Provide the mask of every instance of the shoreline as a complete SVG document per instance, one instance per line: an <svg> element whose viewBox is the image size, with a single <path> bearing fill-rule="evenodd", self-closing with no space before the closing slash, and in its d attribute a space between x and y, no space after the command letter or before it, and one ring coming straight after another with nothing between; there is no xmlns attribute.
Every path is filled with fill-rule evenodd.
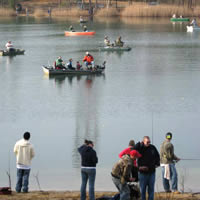
<svg viewBox="0 0 200 200"><path fill-rule="evenodd" d="M51 191L46 190L48 191L31 191L28 193L20 193L12 192L12 194L10 195L0 195L0 200L12 200L10 199L19 200L65 200L79 200L80 198L80 192L78 191L55 191L49 190ZM200 198L200 193L189 193L177 194L160 192L159 193L155 193L155 200L173 200L171 199L178 200L199 200ZM104 196L108 196L110 197L116 194L118 192L104 191L99 191L95 192L95 198L98 198ZM88 198L88 193L87 196Z"/></svg>

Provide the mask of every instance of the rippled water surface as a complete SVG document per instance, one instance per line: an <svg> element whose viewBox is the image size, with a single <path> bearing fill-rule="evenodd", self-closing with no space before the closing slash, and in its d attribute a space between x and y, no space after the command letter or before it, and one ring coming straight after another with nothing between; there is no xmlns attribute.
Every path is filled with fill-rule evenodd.
<svg viewBox="0 0 200 200"><path fill-rule="evenodd" d="M130 139L140 141L144 135L149 135L154 145L159 149L166 132L171 131L173 135L173 142L177 156L184 159L200 158L199 154L200 150L199 142L200 118L200 94L199 90L200 80L200 32L186 33L186 24L173 24L167 19L109 19L95 20L88 23L88 29L96 31L96 35L91 37L64 37L64 30L72 24L77 31L82 29L77 19L36 19L30 18L24 18L0 19L0 49L4 48L5 43L9 40L13 41L15 46L26 50L25 55L13 57L0 57L0 127L1 131L0 150L1 161L0 170L0 182L2 186L7 184L8 180L6 173L10 165L11 170L12 184L14 188L16 177L15 158L13 154L13 147L16 141L21 138L25 131L30 131L32 135L31 141L34 145L36 154L32 164L32 173L30 179L30 189L37 189L36 180L33 175L39 174L39 178L42 189L72 190L79 190L80 180L80 157L77 151L77 147L82 144L85 138L93 140L99 159L97 169L96 190L116 190L110 178L110 172L113 165L118 159L118 153L127 146ZM105 75L92 77L91 76L73 77L58 76L49 78L43 75L41 65L53 62L59 54L66 61L71 57L74 61L81 60L87 50L94 56L97 64L107 61ZM200 161L181 160L177 165L179 176L180 189L184 184L186 190L198 191L199 187L200 168ZM103 39L106 34L114 41L120 34L123 40L133 49L129 52L98 52L98 47L103 45ZM156 190L162 190L160 169L157 169Z"/></svg>

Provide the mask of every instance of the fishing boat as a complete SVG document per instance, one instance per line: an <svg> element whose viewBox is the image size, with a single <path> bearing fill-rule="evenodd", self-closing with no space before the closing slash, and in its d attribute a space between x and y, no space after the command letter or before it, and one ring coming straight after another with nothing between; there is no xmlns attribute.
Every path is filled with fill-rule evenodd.
<svg viewBox="0 0 200 200"><path fill-rule="evenodd" d="M102 66L95 65L94 69L83 69L79 70L63 69L56 69L52 66L44 66L44 65L42 66L44 74L52 76L50 75L85 75L100 74L104 73L105 69L105 61Z"/></svg>
<svg viewBox="0 0 200 200"><path fill-rule="evenodd" d="M83 32L84 31L80 32L77 32L65 31L65 36L84 36L93 35L97 32L93 31Z"/></svg>
<svg viewBox="0 0 200 200"><path fill-rule="evenodd" d="M87 23L89 21L82 19L81 18L79 22L82 23Z"/></svg>
<svg viewBox="0 0 200 200"><path fill-rule="evenodd" d="M191 20L188 18L171 18L170 21L175 22L187 22Z"/></svg>
<svg viewBox="0 0 200 200"><path fill-rule="evenodd" d="M0 50L0 56L9 56L22 55L24 54L25 50L19 49L15 49L15 51L14 51Z"/></svg>
<svg viewBox="0 0 200 200"><path fill-rule="evenodd" d="M125 47L111 46L107 46L103 47L99 47L99 50L102 51L130 51L131 49L132 48L127 46Z"/></svg>
<svg viewBox="0 0 200 200"><path fill-rule="evenodd" d="M200 27L196 26L187 26L187 32L200 31Z"/></svg>

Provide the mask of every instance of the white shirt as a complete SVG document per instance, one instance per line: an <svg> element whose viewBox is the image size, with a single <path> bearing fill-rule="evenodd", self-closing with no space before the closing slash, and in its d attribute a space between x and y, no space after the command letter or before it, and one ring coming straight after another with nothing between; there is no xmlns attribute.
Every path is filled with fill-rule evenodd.
<svg viewBox="0 0 200 200"><path fill-rule="evenodd" d="M8 42L9 43L5 43L7 44L5 45L8 51L10 48L13 48L13 45L12 44Z"/></svg>

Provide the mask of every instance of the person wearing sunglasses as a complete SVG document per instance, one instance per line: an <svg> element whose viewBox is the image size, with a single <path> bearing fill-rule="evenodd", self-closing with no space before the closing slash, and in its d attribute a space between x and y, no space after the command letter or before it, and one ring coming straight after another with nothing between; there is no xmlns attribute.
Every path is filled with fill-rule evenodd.
<svg viewBox="0 0 200 200"><path fill-rule="evenodd" d="M154 195L155 177L155 170L159 165L160 167L160 157L158 152L155 146L151 144L151 142L149 136L144 136L142 142L138 142L135 146L135 150L136 150L142 155L139 159L138 157L139 178L139 181L141 193L142 200L146 200L146 189L148 192L148 200L152 200L154 199Z"/></svg>

